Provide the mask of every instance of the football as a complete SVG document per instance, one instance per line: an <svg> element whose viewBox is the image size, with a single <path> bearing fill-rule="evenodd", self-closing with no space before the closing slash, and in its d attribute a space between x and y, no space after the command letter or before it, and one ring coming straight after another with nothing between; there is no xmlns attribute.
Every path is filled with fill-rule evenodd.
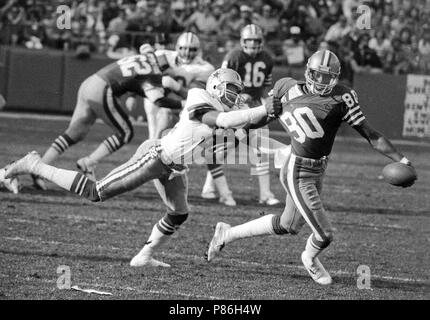
<svg viewBox="0 0 430 320"><path fill-rule="evenodd" d="M405 187L413 185L416 179L417 179L417 175L414 168L405 164L399 162L395 162L387 165L383 168L382 174L386 182L395 186L401 186Z"/></svg>

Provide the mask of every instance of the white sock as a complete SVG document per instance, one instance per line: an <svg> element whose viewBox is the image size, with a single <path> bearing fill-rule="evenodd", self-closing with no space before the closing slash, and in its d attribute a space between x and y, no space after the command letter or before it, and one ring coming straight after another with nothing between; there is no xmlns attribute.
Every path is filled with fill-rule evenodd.
<svg viewBox="0 0 430 320"><path fill-rule="evenodd" d="M214 180L210 171L207 171L206 179L204 184L202 192L205 193L214 192L216 191L215 187Z"/></svg>
<svg viewBox="0 0 430 320"><path fill-rule="evenodd" d="M273 194L270 189L270 174L267 174L263 175L259 175L258 177L260 193L260 199L263 200L264 200L269 197L273 197Z"/></svg>
<svg viewBox="0 0 430 320"><path fill-rule="evenodd" d="M78 172L69 170L61 169L48 165L40 161L37 166L34 168L33 173L47 180L56 184L62 188L70 191L75 178Z"/></svg>
<svg viewBox="0 0 430 320"><path fill-rule="evenodd" d="M305 249L306 253L309 257L313 259L319 255L323 250L324 249L319 248L312 242L313 234L311 234L308 239L306 245Z"/></svg>
<svg viewBox="0 0 430 320"><path fill-rule="evenodd" d="M150 236L145 245L139 253L139 255L152 256L152 255L156 249L157 249L169 240L170 236L171 235L167 235L163 234L158 228L156 223L152 230L152 232Z"/></svg>
<svg viewBox="0 0 430 320"><path fill-rule="evenodd" d="M225 176L223 175L219 177L218 177L213 180L215 186L220 196L221 195L229 195L231 194L231 190L230 190Z"/></svg>
<svg viewBox="0 0 430 320"><path fill-rule="evenodd" d="M270 235L274 235L275 233L273 227L272 220L275 215L273 214L269 214L257 219L252 220L246 223L239 225L233 227L228 230L225 237L225 242L228 243L240 239L257 236Z"/></svg>

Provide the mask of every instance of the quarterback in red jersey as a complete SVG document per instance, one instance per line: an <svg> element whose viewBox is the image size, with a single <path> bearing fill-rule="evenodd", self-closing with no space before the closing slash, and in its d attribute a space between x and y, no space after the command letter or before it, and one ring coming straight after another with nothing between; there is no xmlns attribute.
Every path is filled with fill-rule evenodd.
<svg viewBox="0 0 430 320"><path fill-rule="evenodd" d="M233 50L227 54L223 62L222 67L232 69L239 73L243 81L244 89L241 95L244 100L245 106L251 108L262 105L272 85L273 58L263 49L264 41L262 29L253 23L244 27L241 32L241 48ZM218 191L220 197L220 201L227 205L234 206L235 202L227 185L221 165L214 164L208 166L210 172L208 172L206 182L203 188L202 197L210 199L216 197L216 191ZM269 158L267 154L261 153L251 148L251 152L255 152L257 163L251 165L251 175L258 176L260 192L259 197L259 203L269 205L275 205L279 203L273 194L270 189L270 183ZM250 135L260 136L261 131L253 130ZM257 137L250 137L252 139Z"/></svg>
<svg viewBox="0 0 430 320"><path fill-rule="evenodd" d="M163 77L162 73L168 66L161 57L156 56L152 47L147 47L146 51L141 54L123 58L104 67L86 79L81 85L78 92L77 102L69 126L63 134L57 137L42 157L42 161L48 164L52 163L71 146L84 139L97 119L101 119L113 130L114 134L104 140L92 154L77 161L77 165L80 170L94 179L94 170L98 162L104 157L118 150L125 144L129 143L133 137L133 127L126 112L125 101L131 94L145 97L161 107L178 109L182 108L181 101L165 97L164 88L168 84L178 90L185 97L186 93L176 81L169 77ZM46 189L44 181L37 176L33 176L34 185L41 189Z"/></svg>
<svg viewBox="0 0 430 320"><path fill-rule="evenodd" d="M278 99L283 108L279 120L291 138L291 152L286 158L280 174L281 182L287 193L285 211L280 215L271 214L235 227L221 222L217 224L215 233L208 250L208 261L212 260L226 244L238 239L254 236L276 234L297 234L306 222L311 227L312 233L301 256L302 262L313 280L322 285L330 284L332 279L317 257L333 240L333 229L324 208L320 197L324 175L336 134L342 122L346 122L368 141L375 149L396 162L400 162L411 166L411 162L395 149L388 139L370 126L360 108L356 91L337 83L340 73L340 63L335 54L327 50L317 52L309 58L305 75L306 83L289 78L283 78L276 83L273 89L273 100Z"/></svg>

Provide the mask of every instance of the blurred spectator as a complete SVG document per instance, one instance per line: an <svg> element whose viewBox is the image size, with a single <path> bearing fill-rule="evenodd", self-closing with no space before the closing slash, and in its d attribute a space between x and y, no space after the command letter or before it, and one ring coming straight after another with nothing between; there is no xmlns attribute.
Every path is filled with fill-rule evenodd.
<svg viewBox="0 0 430 320"><path fill-rule="evenodd" d="M279 19L275 16L273 15L272 11L272 7L269 5L265 5L262 7L262 11L261 15L256 16L256 18L254 22L262 28L266 39L268 40L273 38L275 36L277 29L279 26Z"/></svg>
<svg viewBox="0 0 430 320"><path fill-rule="evenodd" d="M184 2L181 0L177 1L174 1L171 6L172 18L171 32L176 33L180 33L184 31L185 29L185 22L187 17L186 15Z"/></svg>
<svg viewBox="0 0 430 320"><path fill-rule="evenodd" d="M377 54L375 50L369 48L368 44L370 39L368 35L364 33L359 39L357 47L354 52L351 62L351 67L355 73L365 73L363 72L372 73L378 73L382 72L383 65Z"/></svg>
<svg viewBox="0 0 430 320"><path fill-rule="evenodd" d="M107 29L111 34L118 34L123 33L126 29L128 25L128 21L126 19L126 13L124 10L120 10L118 16L112 19L109 23L109 25Z"/></svg>
<svg viewBox="0 0 430 320"><path fill-rule="evenodd" d="M120 9L118 5L116 0L108 0L102 12L102 21L105 28L106 29L108 29L110 21L118 16L120 12ZM125 16L126 14L124 10Z"/></svg>
<svg viewBox="0 0 430 320"><path fill-rule="evenodd" d="M238 5L237 4L233 4L228 12L225 13L221 16L220 21L220 28L221 32L225 37L230 38L234 38L238 39L240 37L240 33L242 24L240 9Z"/></svg>
<svg viewBox="0 0 430 320"><path fill-rule="evenodd" d="M348 21L352 21L356 10L358 9L356 8L360 5L359 1L355 0L343 0L342 3L342 8L343 14L347 19Z"/></svg>
<svg viewBox="0 0 430 320"><path fill-rule="evenodd" d="M40 17L39 12L35 11L30 11L27 20L24 25L23 32L23 40L26 47L30 49L43 49L42 41L44 44L46 36L44 26L41 21Z"/></svg>
<svg viewBox="0 0 430 320"><path fill-rule="evenodd" d="M401 30L405 27L407 22L406 19L406 14L405 10L399 10L398 14L397 12L397 16L391 23L391 28L397 36L398 35L399 35Z"/></svg>
<svg viewBox="0 0 430 320"><path fill-rule="evenodd" d="M301 67L305 65L305 49L302 41L297 42L293 39L288 39L283 41L282 48L282 55L274 57L274 61L278 64L284 65L292 67Z"/></svg>
<svg viewBox="0 0 430 320"><path fill-rule="evenodd" d="M339 21L330 27L327 32L324 39L326 41L338 41L352 31L351 26L349 25L345 16L340 16Z"/></svg>
<svg viewBox="0 0 430 320"><path fill-rule="evenodd" d="M72 21L71 40L71 45L73 49L80 50L85 47L89 51L95 51L97 43L96 37L93 31L93 29L88 27L88 19L85 15L79 17Z"/></svg>
<svg viewBox="0 0 430 320"><path fill-rule="evenodd" d="M383 30L377 30L374 37L369 41L369 48L375 50L378 56L381 60L384 60L387 54L391 49L391 43L389 39L386 36Z"/></svg>
<svg viewBox="0 0 430 320"><path fill-rule="evenodd" d="M332 3L328 8L324 7L322 9L321 16L321 20L324 26L327 30L333 25L339 21L339 17L341 16L341 12L340 7L337 3Z"/></svg>
<svg viewBox="0 0 430 320"><path fill-rule="evenodd" d="M407 54L402 47L402 43L399 38L392 39L392 51L388 53L385 66L385 71L396 74L405 74L413 70L413 64L410 58Z"/></svg>
<svg viewBox="0 0 430 320"><path fill-rule="evenodd" d="M426 26L423 28L423 32L418 44L419 58L419 70L417 70L421 73L430 74L430 26Z"/></svg>
<svg viewBox="0 0 430 320"><path fill-rule="evenodd" d="M218 22L214 16L212 12L212 8L210 2L206 2L200 4L195 12L187 19L186 23L186 27L197 34L202 33L208 35L216 33L218 26Z"/></svg>
<svg viewBox="0 0 430 320"><path fill-rule="evenodd" d="M6 14L5 27L6 25L9 40L12 45L17 45L22 38L23 26L25 19L25 9L19 5L18 1L10 1L14 4L8 10Z"/></svg>
<svg viewBox="0 0 430 320"><path fill-rule="evenodd" d="M240 30L247 25L250 24L254 23L253 10L252 8L246 5L242 5L241 7L240 5L240 15L239 26L238 24L239 30Z"/></svg>

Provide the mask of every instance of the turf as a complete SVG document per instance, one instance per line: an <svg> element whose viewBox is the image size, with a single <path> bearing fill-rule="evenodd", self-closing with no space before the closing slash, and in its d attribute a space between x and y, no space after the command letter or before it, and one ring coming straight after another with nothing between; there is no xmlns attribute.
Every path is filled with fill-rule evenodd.
<svg viewBox="0 0 430 320"><path fill-rule="evenodd" d="M249 166L228 166L226 172L238 204L237 208L228 208L213 201L204 201L199 196L205 175L205 167L191 166L189 199L191 210L190 218L157 257L173 266L169 269L136 269L129 267L129 261L142 247L154 223L163 216L165 209L151 183L101 204L93 204L51 185L48 192L34 190L28 177L21 178L23 188L18 196L0 190L0 299L270 299L430 299L430 182L430 147L403 146L399 148L414 162L420 178L414 187L406 189L390 186L378 178L383 167L389 161L371 149L367 144L350 141L337 141L328 168L324 186L323 201L336 230L335 241L321 259L334 278L334 285L322 288L313 282L301 265L300 256L311 230L306 226L298 236L275 236L238 241L227 246L220 257L210 264L205 261L204 253L218 221L238 224L269 213L280 213L284 207L268 208L257 205L257 180L249 177ZM66 127L68 122L24 119L15 120L0 118L0 167L32 150L43 152ZM109 131L98 123L84 142L68 151L56 164L61 167L73 169L77 159L95 148ZM98 176L103 175L129 158L146 136L146 127L137 127L134 142L107 159L98 167ZM111 297L57 288L58 266L69 266L73 286L111 292ZM369 266L371 273L371 289L357 289L357 268L361 265ZM284 192L277 178L278 171L272 168L273 191L280 198L284 198Z"/></svg>

